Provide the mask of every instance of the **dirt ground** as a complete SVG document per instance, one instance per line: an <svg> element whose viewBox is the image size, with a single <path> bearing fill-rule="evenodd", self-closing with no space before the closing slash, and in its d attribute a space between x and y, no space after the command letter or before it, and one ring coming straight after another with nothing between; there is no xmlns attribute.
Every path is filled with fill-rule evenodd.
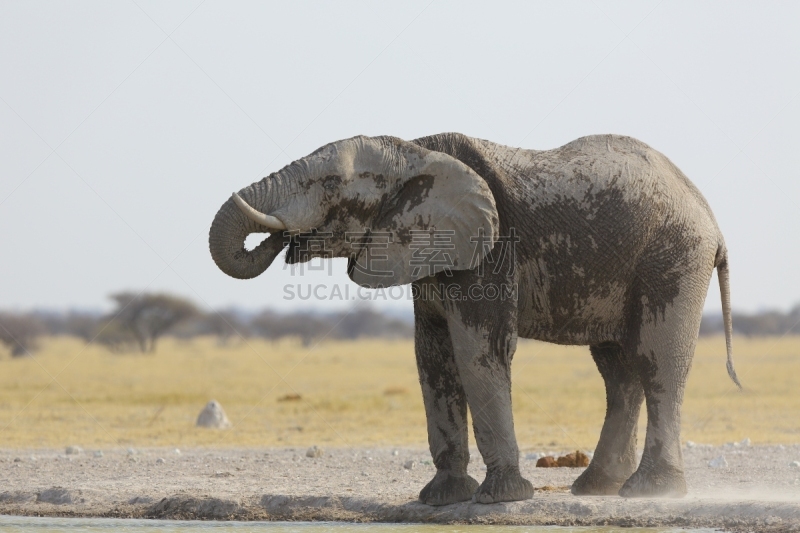
<svg viewBox="0 0 800 533"><path fill-rule="evenodd" d="M685 448L690 496L680 500L656 501L574 497L566 490L581 469L541 469L524 457L534 452L592 450L598 438L605 409L603 383L585 347L567 347L522 340L512 365L515 426L525 475L540 489L533 500L497 505L460 504L433 509L416 502L416 495L435 472L426 449L425 419L410 340L337 341L306 347L294 341L271 343L252 338L221 347L214 339L164 340L155 355L118 354L68 338L45 339L35 357L15 359L0 353L0 514L222 519L327 520L528 524L715 527L738 531L800 531L800 469L789 464L800 459L800 393L800 337L734 340L736 367L746 390L739 392L726 376L724 339L717 337L699 340L683 406L682 439L717 445ZM213 397L223 405L233 426L222 431L194 427L198 412ZM304 453L311 444L326 449L321 458L308 458ZM728 467L709 468L709 461L724 454ZM471 467L474 478L483 479L478 453ZM750 437L753 446L723 446ZM85 448L80 454L64 454L70 444ZM644 434L645 415L640 420L640 435Z"/></svg>
<svg viewBox="0 0 800 533"><path fill-rule="evenodd" d="M567 490L581 468L536 468L534 458L521 458L523 473L538 488L532 501L486 505L466 503L435 508L416 503L416 494L435 472L428 453L422 448L335 448L323 450L320 457L308 457L306 448L186 449L165 448L89 450L67 455L65 450L0 450L0 513L25 515L215 519L320 520L521 524L710 527L736 531L800 531L800 467L791 464L800 460L800 446L696 446L684 448L690 494L681 500L628 500L617 497L574 497ZM479 456L474 450L469 472L480 481L485 473ZM728 466L713 469L708 462L723 455ZM569 450L543 450L558 453Z"/></svg>

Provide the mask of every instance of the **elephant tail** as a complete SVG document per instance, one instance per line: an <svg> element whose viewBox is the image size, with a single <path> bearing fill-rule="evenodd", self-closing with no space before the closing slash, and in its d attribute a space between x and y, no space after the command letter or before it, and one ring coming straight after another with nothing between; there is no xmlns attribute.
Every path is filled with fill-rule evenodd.
<svg viewBox="0 0 800 533"><path fill-rule="evenodd" d="M723 243L718 250L715 265L717 270L721 297L723 320L725 335L727 355L727 371L730 377L741 391L742 386L738 378L734 367L732 351L732 321L730 297L730 289L729 270L727 252Z"/></svg>

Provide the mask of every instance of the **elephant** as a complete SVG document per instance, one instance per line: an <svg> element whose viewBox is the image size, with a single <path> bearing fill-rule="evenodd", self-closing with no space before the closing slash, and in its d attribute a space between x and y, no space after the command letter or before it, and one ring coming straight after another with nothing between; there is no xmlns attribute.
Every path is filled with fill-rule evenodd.
<svg viewBox="0 0 800 533"><path fill-rule="evenodd" d="M534 486L521 475L512 412L510 367L519 337L564 345L587 345L607 390L605 418L592 461L570 487L574 495L620 495L624 497L681 497L687 493L680 439L680 414L686 381L698 336L704 301L714 268L718 272L725 330L728 375L740 387L733 364L728 255L722 234L704 196L668 158L639 140L619 135L589 135L552 150L519 149L453 132L406 141L392 136L357 136L327 145L233 194L220 208L210 228L209 244L212 258L223 272L239 280L259 276L286 247L285 261L291 265L319 257L346 257L348 277L360 286L374 288L411 284L415 321L415 354L427 421L428 441L436 473L418 496L424 504L443 505L463 501L489 503L530 499ZM482 484L468 474L468 408L476 442L487 470ZM642 457L637 466L637 423L642 403L646 404L647 424ZM253 231L271 234L249 252L242 243Z"/></svg>

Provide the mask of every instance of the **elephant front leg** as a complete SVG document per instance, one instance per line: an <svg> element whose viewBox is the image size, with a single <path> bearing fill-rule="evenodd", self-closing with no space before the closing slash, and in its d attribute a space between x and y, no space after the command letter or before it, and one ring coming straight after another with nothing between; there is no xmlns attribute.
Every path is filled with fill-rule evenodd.
<svg viewBox="0 0 800 533"><path fill-rule="evenodd" d="M469 461L468 440L467 407L466 398L456 365L446 321L434 308L423 302L416 302L415 307L415 348L417 365L426 413L429 446L437 472L435 476L421 491L419 497L421 502L430 505L444 505L469 500L478 486L477 481L466 473Z"/></svg>
<svg viewBox="0 0 800 533"><path fill-rule="evenodd" d="M476 441L487 468L486 477L471 499L477 503L491 503L522 500L532 498L534 491L532 484L521 476L519 468L519 451L515 436L511 405L510 362L516 345L515 320L511 320L502 313L492 314L482 326L463 321L457 311L448 321L459 373L463 384L472 417Z"/></svg>

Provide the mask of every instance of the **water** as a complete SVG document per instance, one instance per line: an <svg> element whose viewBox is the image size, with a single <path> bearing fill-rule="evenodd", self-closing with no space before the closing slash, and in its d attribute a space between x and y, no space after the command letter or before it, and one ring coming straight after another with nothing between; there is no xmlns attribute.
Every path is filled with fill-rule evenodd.
<svg viewBox="0 0 800 533"><path fill-rule="evenodd" d="M439 525L403 524L359 524L339 522L240 522L180 521L126 519L65 518L0 516L0 530L4 533L103 533L107 532L132 533L336 533L680 533L714 533L714 529L636 528L580 527L532 526Z"/></svg>

